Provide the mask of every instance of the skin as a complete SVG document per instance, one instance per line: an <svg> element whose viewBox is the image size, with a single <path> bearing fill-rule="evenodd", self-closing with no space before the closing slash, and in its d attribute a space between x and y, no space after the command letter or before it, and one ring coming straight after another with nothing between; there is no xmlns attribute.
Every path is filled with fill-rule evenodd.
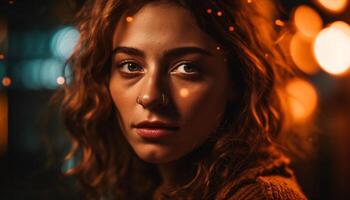
<svg viewBox="0 0 350 200"><path fill-rule="evenodd" d="M137 155L146 162L157 164L165 181L172 179L174 168L183 157L205 142L209 136L219 124L221 117L224 112L226 103L232 95L228 92L232 86L228 73L228 67L225 61L225 55L217 43L199 28L190 12L183 8L170 3L159 2L147 4L132 17L132 22L127 22L125 15L116 25L113 40L114 55L112 61L112 69L109 87L118 115L119 124L125 137ZM175 133L156 140L146 140L137 134L133 125L144 120L160 120L175 123L181 128ZM160 103L162 92L169 97L169 103L165 106ZM136 102L138 96L147 97L144 103L144 107Z"/></svg>

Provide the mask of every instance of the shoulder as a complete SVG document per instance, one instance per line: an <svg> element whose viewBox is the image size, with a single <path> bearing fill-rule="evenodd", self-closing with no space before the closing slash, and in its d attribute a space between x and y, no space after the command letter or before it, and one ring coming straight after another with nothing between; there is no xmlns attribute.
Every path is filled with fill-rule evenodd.
<svg viewBox="0 0 350 200"><path fill-rule="evenodd" d="M267 156L259 156L263 158L252 167L245 170L237 176L219 192L217 200L307 200L307 199L300 188L293 172L289 167L290 159L283 154L273 149L267 150Z"/></svg>
<svg viewBox="0 0 350 200"><path fill-rule="evenodd" d="M244 183L230 196L229 200L305 200L307 199L303 194L295 180L288 178L280 176L261 176L256 178L253 182L252 180L244 184Z"/></svg>

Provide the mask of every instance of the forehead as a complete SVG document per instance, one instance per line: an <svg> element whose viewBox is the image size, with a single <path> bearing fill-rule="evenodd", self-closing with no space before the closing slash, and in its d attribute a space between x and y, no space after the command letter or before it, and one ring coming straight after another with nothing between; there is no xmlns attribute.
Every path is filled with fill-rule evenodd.
<svg viewBox="0 0 350 200"><path fill-rule="evenodd" d="M190 45L194 46L198 46L209 49L211 48L215 49L217 44L209 37L209 35L202 31L197 24L194 16L186 9L173 3L159 2L151 3L144 6L136 13L132 16L123 16L116 26L113 38L113 47L120 46L134 46L148 48L153 47L166 48L170 48L174 46L186 46ZM129 19L132 17L131 21L125 19Z"/></svg>

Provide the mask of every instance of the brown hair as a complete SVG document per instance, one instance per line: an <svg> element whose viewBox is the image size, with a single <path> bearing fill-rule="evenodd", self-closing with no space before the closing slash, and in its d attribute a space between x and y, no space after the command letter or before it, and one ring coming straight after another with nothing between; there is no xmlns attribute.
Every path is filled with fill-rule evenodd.
<svg viewBox="0 0 350 200"><path fill-rule="evenodd" d="M215 134L203 145L190 155L196 167L194 175L187 184L163 194L163 198L176 199L185 198L189 196L195 199L214 199L221 190L220 198L229 197L229 182L249 164L250 156L263 144L272 145L282 132L281 128L283 124L283 111L281 106L277 89L294 73L287 63L276 40L278 36L274 24L274 4L268 1L224 0L203 0L199 2L194 0L167 0L191 11L201 29L206 32L229 53L228 60L232 79L237 82L241 97L235 102L227 105L225 116L221 124L216 132L226 134ZM72 147L68 159L81 152L81 158L77 165L68 172L77 175L82 185L86 188L91 199L96 199L102 196L123 199L144 199L150 197L160 182L160 177L155 167L140 160L131 149L123 137L116 121L116 109L113 104L108 88L112 46L112 38L115 25L125 13L135 13L143 6L153 0L96 0L87 2L79 13L79 22L80 40L69 62L73 72L71 83L65 87L62 105L62 111L65 125L72 139ZM218 11L222 12L221 16L217 15Z"/></svg>

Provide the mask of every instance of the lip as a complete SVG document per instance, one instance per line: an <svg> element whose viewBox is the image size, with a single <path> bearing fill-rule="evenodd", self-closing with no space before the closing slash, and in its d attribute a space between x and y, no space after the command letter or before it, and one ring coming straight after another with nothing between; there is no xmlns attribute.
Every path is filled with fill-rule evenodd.
<svg viewBox="0 0 350 200"><path fill-rule="evenodd" d="M177 131L173 129L155 128L136 128L136 133L140 136L144 138L153 139L162 138L173 134Z"/></svg>
<svg viewBox="0 0 350 200"><path fill-rule="evenodd" d="M136 128L136 133L140 136L144 138L151 139L155 139L164 137L174 134L180 128L175 123L171 123L157 120L158 121L143 121L134 125L135 130Z"/></svg>

